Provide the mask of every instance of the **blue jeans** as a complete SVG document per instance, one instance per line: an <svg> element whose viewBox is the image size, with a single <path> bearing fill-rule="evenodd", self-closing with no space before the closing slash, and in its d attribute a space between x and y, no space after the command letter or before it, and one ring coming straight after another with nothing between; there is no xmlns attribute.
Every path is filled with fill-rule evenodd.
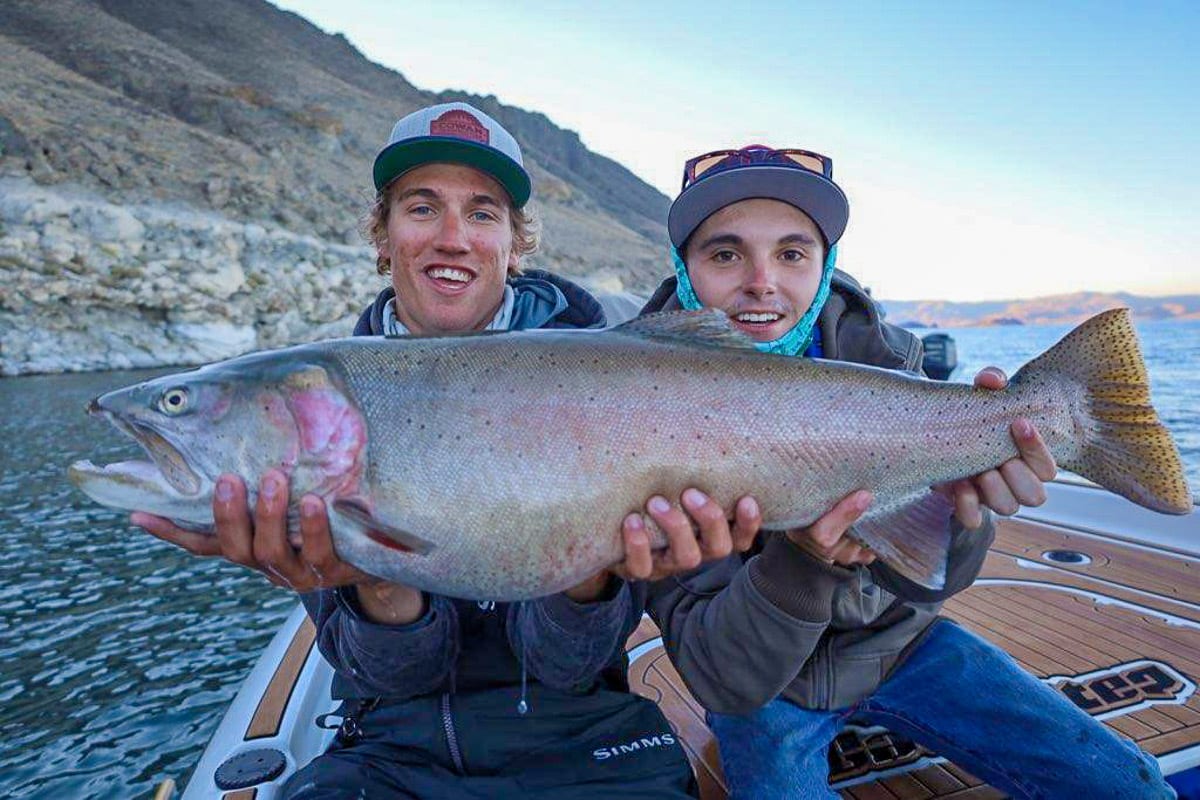
<svg viewBox="0 0 1200 800"><path fill-rule="evenodd" d="M850 718L864 719L923 745L1015 798L1049 798L1134 800L1175 798L1175 791L1165 782L1155 760L1074 706L1069 700L1025 671L1005 652L952 622L939 620L909 656L871 696L848 709L815 712L778 698L749 717L709 714L709 722L719 742L722 764L734 798L838 798L829 787L828 747Z"/></svg>

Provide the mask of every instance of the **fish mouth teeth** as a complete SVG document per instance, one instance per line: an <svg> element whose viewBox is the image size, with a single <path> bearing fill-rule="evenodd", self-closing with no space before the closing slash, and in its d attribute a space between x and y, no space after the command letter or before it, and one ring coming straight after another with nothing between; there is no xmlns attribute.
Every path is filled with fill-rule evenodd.
<svg viewBox="0 0 1200 800"><path fill-rule="evenodd" d="M776 322L782 319L784 315L774 312L742 312L734 315L734 320L744 323L753 324L768 324Z"/></svg>
<svg viewBox="0 0 1200 800"><path fill-rule="evenodd" d="M160 433L147 425L125 419L107 410L97 409L94 413L98 413L108 418L112 424L135 440L142 447L162 476L176 491L185 496L194 496L202 492L202 479L191 469L182 453L166 438Z"/></svg>
<svg viewBox="0 0 1200 800"><path fill-rule="evenodd" d="M426 273L430 278L446 280L464 284L468 283L475 277L467 270L449 266L435 266L427 269Z"/></svg>

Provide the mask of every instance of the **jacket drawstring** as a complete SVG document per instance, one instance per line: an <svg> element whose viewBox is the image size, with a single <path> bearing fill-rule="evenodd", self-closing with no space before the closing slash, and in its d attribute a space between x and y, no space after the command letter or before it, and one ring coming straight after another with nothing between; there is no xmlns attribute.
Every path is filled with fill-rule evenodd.
<svg viewBox="0 0 1200 800"><path fill-rule="evenodd" d="M527 678L526 655L526 637L521 635L521 655L520 659L521 667L521 693L519 701L517 705L517 710L520 715L524 715L528 712L529 708L527 701Z"/></svg>

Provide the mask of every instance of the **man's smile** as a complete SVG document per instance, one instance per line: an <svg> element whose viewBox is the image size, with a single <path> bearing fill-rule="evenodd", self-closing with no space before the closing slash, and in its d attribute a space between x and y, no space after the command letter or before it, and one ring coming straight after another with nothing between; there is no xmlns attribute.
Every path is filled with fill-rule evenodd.
<svg viewBox="0 0 1200 800"><path fill-rule="evenodd" d="M437 289L446 293L457 293L464 290L475 280L476 276L471 270L457 265L435 264L425 267L424 274Z"/></svg>
<svg viewBox="0 0 1200 800"><path fill-rule="evenodd" d="M785 334L791 318L788 314L776 309L752 309L731 310L726 313L735 327L755 340L761 342L774 340Z"/></svg>

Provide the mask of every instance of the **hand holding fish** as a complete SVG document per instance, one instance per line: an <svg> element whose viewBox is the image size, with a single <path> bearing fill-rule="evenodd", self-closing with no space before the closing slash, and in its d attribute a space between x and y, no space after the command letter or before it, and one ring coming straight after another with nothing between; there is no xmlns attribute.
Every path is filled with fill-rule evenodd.
<svg viewBox="0 0 1200 800"><path fill-rule="evenodd" d="M366 615L373 621L392 624L405 624L419 618L425 606L420 590L376 578L341 560L335 552L324 502L316 495L306 495L299 503L301 544L298 548L289 541L287 532L288 481L279 470L268 470L260 483L254 513L251 517L244 484L237 475L223 475L218 480L213 503L215 536L188 531L163 518L135 511L130 521L157 537L177 545L195 555L221 557L261 573L273 584L300 592L351 585L359 586L359 602Z"/></svg>
<svg viewBox="0 0 1200 800"><path fill-rule="evenodd" d="M288 486L286 477L277 470L270 470L262 478L252 519L249 510L245 486L237 475L223 475L218 480L212 506L215 524L215 535L188 531L163 518L140 512L131 514L131 522L155 536L199 556L221 556L233 562L262 573L274 584L301 592L374 581L378 579L340 560L334 551L324 505L320 498L312 495L304 497L300 504L300 531L302 543L298 549L289 542L286 529Z"/></svg>
<svg viewBox="0 0 1200 800"><path fill-rule="evenodd" d="M621 526L626 559L612 571L628 580L656 580L693 569L703 563L724 558L733 552L745 552L753 543L762 521L758 503L751 497L742 497L735 506L735 517L731 524L724 510L716 501L693 487L682 492L679 506L672 506L663 496L654 496L646 504L646 513L666 535L668 548L652 552L643 516L635 513L627 515Z"/></svg>
<svg viewBox="0 0 1200 800"><path fill-rule="evenodd" d="M848 567L860 564L865 565L872 563L877 557L871 550L846 534L855 522L867 511L873 500L871 493L865 490L859 490L842 499L828 512L807 528L789 530L786 535L797 546L813 557L826 563Z"/></svg>
<svg viewBox="0 0 1200 800"><path fill-rule="evenodd" d="M753 544L761 524L761 515L756 501L749 497L741 498L735 508L735 519L730 521L719 504L694 487L683 491L678 508L658 494L646 502L646 513L666 536L668 545L665 549L652 550L643 515L634 513L627 515L622 524L622 539L625 556L623 561L566 591L567 595L578 602L588 602L600 598L613 575L626 580L657 580L694 569L702 563L723 558L734 552L745 552Z"/></svg>
<svg viewBox="0 0 1200 800"><path fill-rule="evenodd" d="M1046 495L1043 483L1053 479L1057 472L1056 462L1048 447L1032 423L1025 418L1017 418L1011 426L1011 434L1021 456L1002 463L1000 467L948 484L942 484L934 488L954 500L958 520L968 529L978 528L983 523L982 508L986 507L999 514L1010 515L1017 513L1021 506L1037 507L1045 502ZM1005 372L995 367L984 367L975 377L973 386L996 391L1004 390L1008 382Z"/></svg>

